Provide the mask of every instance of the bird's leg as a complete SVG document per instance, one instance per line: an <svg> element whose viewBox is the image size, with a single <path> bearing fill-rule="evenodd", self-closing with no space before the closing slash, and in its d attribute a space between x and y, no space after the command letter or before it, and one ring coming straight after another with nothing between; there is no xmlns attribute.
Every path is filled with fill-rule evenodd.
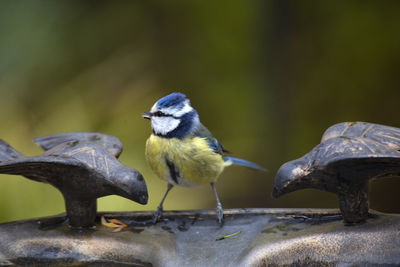
<svg viewBox="0 0 400 267"><path fill-rule="evenodd" d="M173 187L173 185L169 183L168 182L167 189L164 194L161 201L156 210L153 216L153 223L156 223L160 218L162 214L163 210L163 202L164 202L166 197L168 193Z"/></svg>
<svg viewBox="0 0 400 267"><path fill-rule="evenodd" d="M216 214L218 221L218 222L221 226L223 222L223 211L222 206L218 197L215 185L215 183L212 183L210 184L213 190L216 200L217 204L216 209Z"/></svg>

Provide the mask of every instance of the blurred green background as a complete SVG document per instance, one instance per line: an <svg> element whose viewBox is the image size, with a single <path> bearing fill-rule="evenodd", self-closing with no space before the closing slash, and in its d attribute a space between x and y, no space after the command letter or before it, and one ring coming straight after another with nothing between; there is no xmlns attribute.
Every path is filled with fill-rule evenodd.
<svg viewBox="0 0 400 267"><path fill-rule="evenodd" d="M251 207L338 207L335 195L315 190L303 190L275 200L270 197L275 172L283 162L300 157L318 143L324 130L334 123L355 120L373 122L400 127L399 105L400 57L400 2L396 1L264 1L137 1L17 1L0 1L0 137L25 154L34 156L42 151L30 141L35 137L71 131L99 131L117 136L125 146L120 161L137 169L145 176L149 191L149 204L145 206L114 196L98 199L99 210L117 211L154 210L167 184L154 176L144 159L144 144L151 131L149 123L141 118L141 113L149 109L157 99L174 91L185 92L199 113L202 121L234 155L259 163L271 171L266 174L231 166L221 176L217 186L224 208ZM64 211L61 194L52 187L16 176L0 175L0 222L56 214ZM199 188L175 188L166 200L165 209L214 209L215 201L211 189L207 186ZM387 212L400 212L399 192L400 178L374 181L370 187L371 208Z"/></svg>

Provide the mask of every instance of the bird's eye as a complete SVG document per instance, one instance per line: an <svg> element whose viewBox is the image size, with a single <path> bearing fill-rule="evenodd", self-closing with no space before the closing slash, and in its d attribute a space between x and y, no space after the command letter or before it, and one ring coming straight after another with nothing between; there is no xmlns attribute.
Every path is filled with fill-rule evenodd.
<svg viewBox="0 0 400 267"><path fill-rule="evenodd" d="M158 111L156 112L151 115L156 116L162 117L160 116L165 116L164 113L160 112L162 111Z"/></svg>

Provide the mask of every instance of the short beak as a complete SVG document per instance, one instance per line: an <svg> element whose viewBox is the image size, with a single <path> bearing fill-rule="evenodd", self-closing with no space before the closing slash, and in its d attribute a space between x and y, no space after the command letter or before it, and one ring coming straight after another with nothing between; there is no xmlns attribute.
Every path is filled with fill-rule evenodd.
<svg viewBox="0 0 400 267"><path fill-rule="evenodd" d="M142 115L143 118L147 119L151 119L151 112L146 111L146 113L145 111Z"/></svg>

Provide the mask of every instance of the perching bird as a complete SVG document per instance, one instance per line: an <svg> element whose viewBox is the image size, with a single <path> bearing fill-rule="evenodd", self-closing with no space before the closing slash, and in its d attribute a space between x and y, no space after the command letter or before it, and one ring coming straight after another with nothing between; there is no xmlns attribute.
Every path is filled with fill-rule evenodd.
<svg viewBox="0 0 400 267"><path fill-rule="evenodd" d="M162 98L155 103L149 112L144 112L143 117L150 120L153 132L146 143L146 158L151 168L158 177L168 182L167 189L153 217L153 222L156 223L161 218L163 203L169 191L176 185L188 187L210 184L214 192L217 204L216 209L217 220L221 224L223 220L223 210L216 191L215 184L219 176L225 167L234 164L264 171L266 170L256 164L241 159L223 155L223 152L227 152L219 142L215 139L207 128L200 123L199 116L195 109L191 107L189 99L182 93L173 93Z"/></svg>

